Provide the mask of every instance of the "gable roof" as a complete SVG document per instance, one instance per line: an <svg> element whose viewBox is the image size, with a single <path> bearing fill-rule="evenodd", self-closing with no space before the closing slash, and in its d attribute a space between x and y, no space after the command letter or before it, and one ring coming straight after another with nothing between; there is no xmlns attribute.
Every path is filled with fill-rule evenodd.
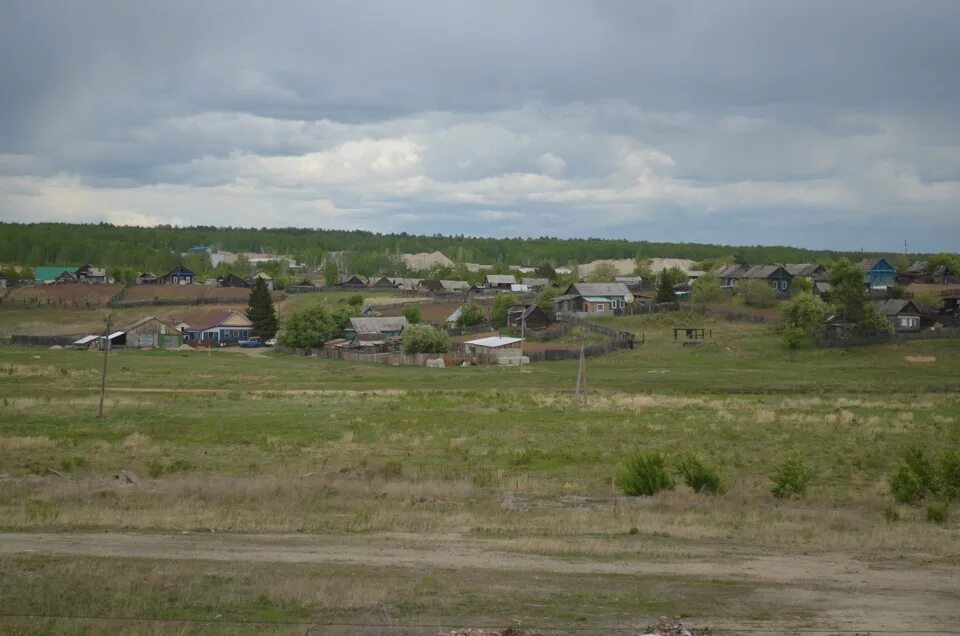
<svg viewBox="0 0 960 636"><path fill-rule="evenodd" d="M240 322L244 322L251 326L253 325L246 316L239 312L231 310L221 309L211 309L207 310L198 310L188 313L184 317L177 320L177 324L182 323L188 325L188 331L204 331L208 329L214 328L231 319L240 319Z"/></svg>
<svg viewBox="0 0 960 636"><path fill-rule="evenodd" d="M77 268L73 266L37 266L34 270L34 280L47 282L56 280L63 272L71 272L76 271Z"/></svg>
<svg viewBox="0 0 960 636"><path fill-rule="evenodd" d="M550 284L548 278L529 277L521 278L521 283L526 285L529 287L544 287Z"/></svg>
<svg viewBox="0 0 960 636"><path fill-rule="evenodd" d="M578 295L595 297L598 296L623 296L628 302L633 299L633 295L624 283L584 283L578 282L570 285L566 292L568 295L572 289Z"/></svg>
<svg viewBox="0 0 960 636"><path fill-rule="evenodd" d="M861 272L867 273L871 271L881 264L881 263L886 265L888 269L896 271L895 269L884 257L876 257L872 258L866 258L861 260L857 265Z"/></svg>
<svg viewBox="0 0 960 636"><path fill-rule="evenodd" d="M873 303L880 313L886 316L894 316L902 314L913 314L918 315L921 313L914 303L908 299L887 299L889 300L880 301Z"/></svg>
<svg viewBox="0 0 960 636"><path fill-rule="evenodd" d="M928 261L917 261L912 263L909 267L907 267L904 273L909 274L925 274L930 271L930 267Z"/></svg>
<svg viewBox="0 0 960 636"><path fill-rule="evenodd" d="M178 335L182 332L172 322L152 316L147 316L120 330L122 333L128 332L149 322L154 321L160 322L169 328L174 330Z"/></svg>
<svg viewBox="0 0 960 636"><path fill-rule="evenodd" d="M349 322L350 326L358 335L363 334L381 334L385 332L396 331L401 331L410 325L404 316L393 316L391 317L352 317Z"/></svg>
<svg viewBox="0 0 960 636"><path fill-rule="evenodd" d="M446 280L439 280L440 283L443 289L452 291L468 289L470 285L466 281Z"/></svg>
<svg viewBox="0 0 960 636"><path fill-rule="evenodd" d="M517 283L516 278L512 275L487 274L486 279L487 283L493 285L511 285Z"/></svg>
<svg viewBox="0 0 960 636"><path fill-rule="evenodd" d="M793 276L801 276L810 277L817 273L822 269L821 265L813 263L802 263L798 264L786 264L782 266Z"/></svg>
<svg viewBox="0 0 960 636"><path fill-rule="evenodd" d="M789 271L784 266L778 265L757 265L752 267L751 267L740 276L744 278L766 279L771 277L780 271L792 277Z"/></svg>
<svg viewBox="0 0 960 636"><path fill-rule="evenodd" d="M719 278L742 278L744 273L750 269L746 266L737 264L731 264L723 267L716 272L716 276Z"/></svg>
<svg viewBox="0 0 960 636"><path fill-rule="evenodd" d="M477 346L494 348L522 342L523 339L515 337L491 336L468 341L463 344Z"/></svg>

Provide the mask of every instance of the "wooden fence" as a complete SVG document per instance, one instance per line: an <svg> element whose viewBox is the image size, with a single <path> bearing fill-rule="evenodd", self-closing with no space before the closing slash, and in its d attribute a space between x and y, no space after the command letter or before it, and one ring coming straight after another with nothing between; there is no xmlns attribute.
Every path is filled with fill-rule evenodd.
<svg viewBox="0 0 960 636"><path fill-rule="evenodd" d="M47 347L54 346L68 346L85 335L58 335L42 336L20 335L15 334L11 336L11 344L22 346L43 346Z"/></svg>
<svg viewBox="0 0 960 636"><path fill-rule="evenodd" d="M905 342L921 340L953 339L960 338L960 328L945 328L936 330L926 329L916 332L908 332L873 334L869 335L863 334L855 334L847 337L827 336L818 340L821 347L840 347L857 346L896 342Z"/></svg>

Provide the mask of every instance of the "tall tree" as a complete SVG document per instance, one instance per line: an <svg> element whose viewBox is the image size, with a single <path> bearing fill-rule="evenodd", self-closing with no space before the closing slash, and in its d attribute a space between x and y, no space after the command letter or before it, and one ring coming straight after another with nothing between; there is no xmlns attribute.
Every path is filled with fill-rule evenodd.
<svg viewBox="0 0 960 636"><path fill-rule="evenodd" d="M267 340L274 337L278 328L278 320L271 295L264 279L257 277L250 293L246 315L253 324L253 334Z"/></svg>
<svg viewBox="0 0 960 636"><path fill-rule="evenodd" d="M339 269L335 261L328 259L324 267L324 275L326 286L331 287L336 286L339 282Z"/></svg>
<svg viewBox="0 0 960 636"><path fill-rule="evenodd" d="M864 316L865 308L868 298L863 274L856 265L846 259L841 259L835 262L829 273L829 281L832 286L831 299L847 320L860 321Z"/></svg>
<svg viewBox="0 0 960 636"><path fill-rule="evenodd" d="M658 284L656 298L656 303L667 303L676 301L676 294L674 290L674 284L669 276L661 276Z"/></svg>

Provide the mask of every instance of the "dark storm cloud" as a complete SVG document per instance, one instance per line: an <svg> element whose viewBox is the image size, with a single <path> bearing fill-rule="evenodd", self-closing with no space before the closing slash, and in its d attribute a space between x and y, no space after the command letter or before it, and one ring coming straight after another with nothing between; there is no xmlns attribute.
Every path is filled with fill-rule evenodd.
<svg viewBox="0 0 960 636"><path fill-rule="evenodd" d="M495 233L542 234L544 204L558 219L549 233L645 236L688 240L690 229L661 222L660 215L695 219L697 240L827 243L816 229L833 222L848 243L883 248L911 230L914 245L957 249L942 232L960 234L956 211L960 171L960 135L956 128L960 86L954 66L960 55L960 2L832 2L351 2L184 2L142 3L117 0L92 3L20 1L6 3L0 29L0 197L5 217L147 219L172 208L183 222L261 222L265 209L280 226L290 217L311 225L371 224L389 211L396 229L456 231L479 226ZM756 210L787 211L779 225L760 228L750 222ZM892 222L912 215L910 225Z"/></svg>

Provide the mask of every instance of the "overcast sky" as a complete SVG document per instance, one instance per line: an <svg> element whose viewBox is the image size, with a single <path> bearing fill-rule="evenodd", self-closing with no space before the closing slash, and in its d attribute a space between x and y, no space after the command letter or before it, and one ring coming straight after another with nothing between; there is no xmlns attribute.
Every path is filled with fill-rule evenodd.
<svg viewBox="0 0 960 636"><path fill-rule="evenodd" d="M507 236L596 237L900 251L960 250L960 1L868 1L521 1L179 2L6 0L0 22L0 220L107 221L124 224L291 226Z"/></svg>

